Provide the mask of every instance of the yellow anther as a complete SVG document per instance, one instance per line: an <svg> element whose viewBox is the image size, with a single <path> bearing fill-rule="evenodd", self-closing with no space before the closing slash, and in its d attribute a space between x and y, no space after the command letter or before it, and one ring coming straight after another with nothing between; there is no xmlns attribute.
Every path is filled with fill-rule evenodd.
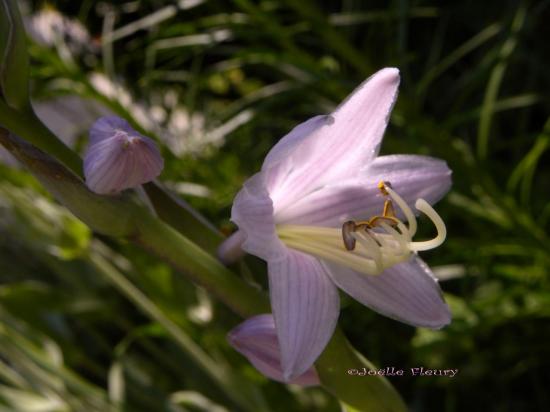
<svg viewBox="0 0 550 412"><path fill-rule="evenodd" d="M343 224L342 229L342 236L346 250L353 251L356 245L355 238L352 234L354 232L363 232L368 236L370 236L370 230L376 227L383 227L386 225L393 228L398 227L401 222L396 216L392 200L390 199L386 199L383 208L382 215L376 215L365 221L348 221ZM384 196L391 196L387 189L392 187L389 181L380 181L377 186L378 188Z"/></svg>
<svg viewBox="0 0 550 412"><path fill-rule="evenodd" d="M393 216L375 216L369 220L369 228L374 228L372 227L380 226L381 223L385 223L389 225L389 226L396 227L400 221L395 217Z"/></svg>
<svg viewBox="0 0 550 412"><path fill-rule="evenodd" d="M385 196L389 196L389 194L387 190L386 189L387 187L391 188L392 187L390 183L391 182L380 181L378 184L378 188L383 195Z"/></svg>
<svg viewBox="0 0 550 412"><path fill-rule="evenodd" d="M382 215L376 215L365 221L348 221L343 224L342 229L342 234L346 250L353 251L355 247L355 238L350 234L353 232L359 232L361 229L368 233L368 230L378 226L384 223L392 227L397 227L400 222L396 217L392 201L388 198L384 203ZM389 196L387 188L392 186L389 182L380 181L378 184L378 188L384 196Z"/></svg>

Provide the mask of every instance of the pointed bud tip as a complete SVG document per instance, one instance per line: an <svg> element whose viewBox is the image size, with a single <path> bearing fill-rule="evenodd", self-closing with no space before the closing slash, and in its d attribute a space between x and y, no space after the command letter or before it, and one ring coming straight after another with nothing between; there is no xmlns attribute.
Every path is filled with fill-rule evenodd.
<svg viewBox="0 0 550 412"><path fill-rule="evenodd" d="M99 119L95 122L90 131L90 142L84 157L84 172L87 186L93 191L100 194L115 194L123 190L136 187L155 179L162 171L164 164L162 157L154 141L140 134L132 128L127 121L116 116L107 116Z"/></svg>

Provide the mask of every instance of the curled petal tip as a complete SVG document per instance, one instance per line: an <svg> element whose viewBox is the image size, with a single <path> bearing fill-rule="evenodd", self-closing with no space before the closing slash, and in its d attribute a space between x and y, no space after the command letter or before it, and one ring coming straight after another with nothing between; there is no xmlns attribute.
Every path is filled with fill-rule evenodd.
<svg viewBox="0 0 550 412"><path fill-rule="evenodd" d="M158 176L162 170L164 163L156 144L150 139L133 130L125 120L114 116L109 116L98 119L90 131L90 143L84 156L84 172L87 186L93 191L100 194L114 194L126 189L136 187L152 180Z"/></svg>
<svg viewBox="0 0 550 412"><path fill-rule="evenodd" d="M273 316L269 314L265 314L250 318L233 329L227 336L228 341L232 347L247 358L257 370L266 376L274 380L286 383L291 383L306 386L320 385L319 378L315 369L311 367L305 372L298 376L294 376L286 371L283 373L281 366L281 361L280 350L275 327Z"/></svg>

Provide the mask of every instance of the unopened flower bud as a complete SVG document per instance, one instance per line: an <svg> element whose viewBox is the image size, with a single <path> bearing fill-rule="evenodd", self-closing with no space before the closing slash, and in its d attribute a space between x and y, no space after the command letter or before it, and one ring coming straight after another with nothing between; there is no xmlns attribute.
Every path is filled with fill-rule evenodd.
<svg viewBox="0 0 550 412"><path fill-rule="evenodd" d="M274 317L270 314L256 316L248 319L232 330L228 335L228 341L236 350L247 358L252 364L257 369L266 376L277 381L296 384L303 386L309 386L320 385L319 377L314 367L310 367L305 373L287 382L284 380L281 365L280 349L275 328Z"/></svg>
<svg viewBox="0 0 550 412"><path fill-rule="evenodd" d="M87 186L94 192L102 194L114 194L126 189L136 187L152 180L158 176L163 168L163 159L154 141L142 135L133 129L127 121L116 116L106 116L97 120L90 130L90 142L85 154L84 163L84 172Z"/></svg>

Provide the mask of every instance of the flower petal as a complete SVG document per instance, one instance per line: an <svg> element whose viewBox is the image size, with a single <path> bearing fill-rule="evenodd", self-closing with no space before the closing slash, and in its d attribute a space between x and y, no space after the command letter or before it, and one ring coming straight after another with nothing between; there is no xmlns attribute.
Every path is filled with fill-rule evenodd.
<svg viewBox="0 0 550 412"><path fill-rule="evenodd" d="M273 216L273 205L264 183L264 176L261 172L256 174L247 180L237 195L233 203L231 215L231 220L239 227L239 231L243 233L245 239L242 245L242 249L267 261L280 259L286 255L287 249L277 236Z"/></svg>
<svg viewBox="0 0 550 412"><path fill-rule="evenodd" d="M115 134L116 130L122 130L130 134L138 134L130 125L126 120L114 115L109 116L104 116L100 118L94 123L90 129L89 135L90 139L89 141L89 145L92 145L106 139L110 138Z"/></svg>
<svg viewBox="0 0 550 412"><path fill-rule="evenodd" d="M327 275L320 262L311 256L289 249L287 257L276 262L268 262L270 293L271 301L281 352L283 375L286 380L294 378L307 371L323 350L331 337L337 322L339 311L339 296L336 288Z"/></svg>
<svg viewBox="0 0 550 412"><path fill-rule="evenodd" d="M356 272L350 269L327 262L322 262L334 283L359 302L380 313L396 320L416 326L428 327L437 329L449 324L451 320L451 315L448 307L443 299L441 290L429 267L419 257L414 257L408 262L398 264L386 270L378 276L367 276Z"/></svg>
<svg viewBox="0 0 550 412"><path fill-rule="evenodd" d="M391 182L393 189L414 209L415 200L422 198L432 204L440 200L449 189L451 185L451 171L444 161L431 157L412 155L390 155L376 158L373 163L362 172L360 177L334 185L327 186L301 199L286 209L277 214L276 221L280 223L327 226L336 227L351 219L356 220L367 219L381 213L385 199L381 194L377 185L382 180ZM398 207L395 211L402 217Z"/></svg>
<svg viewBox="0 0 550 412"><path fill-rule="evenodd" d="M332 123L316 130L298 143L290 142L293 166L285 179L279 180L277 190L285 194L274 203L276 212L294 203L295 200L329 183L335 183L339 180L355 177L364 166L368 164L376 157L397 93L399 82L399 71L394 68L386 68L377 72L357 88L331 115Z"/></svg>
<svg viewBox="0 0 550 412"><path fill-rule="evenodd" d="M308 157L312 154L310 147L323 128L333 123L334 119L328 115L320 115L309 119L295 127L276 144L270 151L264 160L262 168L266 183L266 187L272 199L276 201L286 178L295 168L308 162Z"/></svg>
<svg viewBox="0 0 550 412"><path fill-rule="evenodd" d="M262 373L268 377L277 381L285 382L281 366L280 350L275 327L274 318L270 313L253 317L246 320L231 331L228 335L228 341L235 349L243 355ZM315 367L310 367L305 373L288 382L305 386L321 385Z"/></svg>
<svg viewBox="0 0 550 412"><path fill-rule="evenodd" d="M155 143L150 139L132 130L128 131L120 129L110 129L110 136L106 135L113 122L101 123L101 118L96 124L100 123L101 127L94 126L96 135L92 139L92 143L88 146L84 159L84 171L87 186L94 192L102 194L112 194L128 188L136 187L152 180L159 175L163 167L163 160Z"/></svg>

